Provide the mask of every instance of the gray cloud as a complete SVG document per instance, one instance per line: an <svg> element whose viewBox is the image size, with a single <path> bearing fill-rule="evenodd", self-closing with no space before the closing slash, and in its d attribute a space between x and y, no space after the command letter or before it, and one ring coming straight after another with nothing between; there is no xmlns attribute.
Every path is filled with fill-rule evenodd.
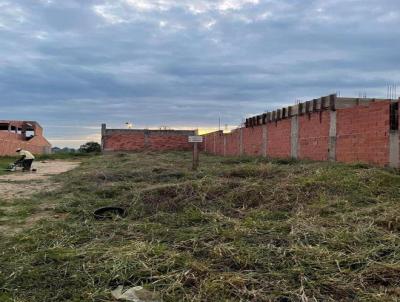
<svg viewBox="0 0 400 302"><path fill-rule="evenodd" d="M138 0L7 0L0 0L0 107L1 119L36 119L44 125L50 137L57 139L56 145L64 138L67 144L72 144L70 140L86 139L96 133L95 127L104 122L117 126L131 119L136 125L149 127L163 125L197 127L208 127L216 125L219 114L225 124L238 125L244 116L291 103L296 99L307 99L337 91L350 95L357 95L361 90L377 97L385 97L387 83L400 81L399 39L400 29L400 3L395 0Z"/></svg>

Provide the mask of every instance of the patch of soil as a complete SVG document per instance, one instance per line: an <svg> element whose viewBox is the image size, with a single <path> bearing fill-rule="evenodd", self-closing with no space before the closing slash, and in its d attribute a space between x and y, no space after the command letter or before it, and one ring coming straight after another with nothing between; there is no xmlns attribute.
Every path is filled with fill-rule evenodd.
<svg viewBox="0 0 400 302"><path fill-rule="evenodd" d="M66 172L75 168L80 165L80 162L70 161L53 160L49 161L34 162L31 169L37 169L37 172L25 172L19 171L15 172L11 172L8 174L0 176L0 182L9 181L15 181L22 182L20 181L40 180L44 180L49 178L49 176L60 174Z"/></svg>
<svg viewBox="0 0 400 302"><path fill-rule="evenodd" d="M50 191L55 189L56 185L50 180L50 176L60 174L76 168L80 164L79 162L65 161L50 161L34 162L33 167L38 172L14 172L0 176L0 199L5 200L10 200L28 197L36 193L46 191Z"/></svg>
<svg viewBox="0 0 400 302"><path fill-rule="evenodd" d="M58 185L52 181L51 176L63 173L73 169L79 166L80 162L56 161L43 161L34 163L33 168L37 169L37 172L14 172L0 176L0 197L1 201L5 201L6 205L0 208L5 214L12 213L18 209L15 200L28 197L36 193L52 191L56 189ZM3 217L6 220L0 218L0 234L7 236L12 236L19 233L25 229L30 227L42 219L51 220L65 219L67 214L57 214L54 212L55 204L38 204L35 212L26 219L17 224L7 224L7 216Z"/></svg>

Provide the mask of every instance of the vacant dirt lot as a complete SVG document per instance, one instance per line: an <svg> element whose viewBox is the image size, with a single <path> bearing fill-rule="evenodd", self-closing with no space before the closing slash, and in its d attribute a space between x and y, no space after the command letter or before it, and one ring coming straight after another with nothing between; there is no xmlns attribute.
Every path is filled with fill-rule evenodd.
<svg viewBox="0 0 400 302"><path fill-rule="evenodd" d="M19 171L0 176L0 217L0 234L9 236L18 233L31 226L41 219L60 219L64 216L55 214L54 210L55 204L47 202L38 204L26 204L23 199L28 198L36 193L43 192L48 192L57 188L58 184L51 179L52 176L66 172L77 167L81 163L74 161L69 161L53 160L34 163L33 168L37 168L37 172L32 172L28 173Z"/></svg>
<svg viewBox="0 0 400 302"><path fill-rule="evenodd" d="M0 301L39 302L114 301L111 292L120 287L144 286L146 290L157 293L163 302L244 301L310 301L367 301L371 302L400 301L400 202L400 175L397 171L372 167L360 164L352 165L324 162L299 162L288 159L218 157L201 154L199 171L191 171L192 154L188 152L149 152L127 154L119 153L79 158L83 163L77 169L49 179L57 179L57 191L28 198L0 203ZM125 217L97 221L92 213L102 206L118 206L128 210Z"/></svg>
<svg viewBox="0 0 400 302"><path fill-rule="evenodd" d="M73 161L65 161L55 160L53 161L47 161L37 162L33 164L33 168L37 169L37 172L24 173L19 171L0 176L0 199L7 200L22 198L27 197L35 193L40 192L53 190L56 185L51 181L50 176L60 174L76 168L81 163Z"/></svg>

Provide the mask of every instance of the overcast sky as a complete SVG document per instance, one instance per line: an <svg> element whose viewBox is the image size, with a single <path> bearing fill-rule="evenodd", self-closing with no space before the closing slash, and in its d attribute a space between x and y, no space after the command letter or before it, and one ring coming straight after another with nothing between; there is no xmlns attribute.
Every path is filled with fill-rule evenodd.
<svg viewBox="0 0 400 302"><path fill-rule="evenodd" d="M123 127L126 121L133 122L135 127L157 127L163 125L173 127L206 128L217 127L219 115L223 124L238 125L243 117L294 103L296 99L307 100L339 91L341 95L356 96L363 92L372 97L386 97L387 82L400 82L400 0L7 0L0 0L0 119L19 119L36 120L44 126L46 135L55 146L76 146L87 140L98 138L100 125L104 122L113 127Z"/></svg>

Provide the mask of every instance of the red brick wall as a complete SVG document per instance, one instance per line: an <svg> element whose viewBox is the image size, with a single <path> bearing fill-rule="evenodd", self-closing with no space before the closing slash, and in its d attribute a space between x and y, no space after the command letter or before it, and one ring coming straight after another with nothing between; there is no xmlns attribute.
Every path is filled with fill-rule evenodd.
<svg viewBox="0 0 400 302"><path fill-rule="evenodd" d="M291 156L291 119L287 119L267 124L267 156L271 157L282 158L287 158Z"/></svg>
<svg viewBox="0 0 400 302"><path fill-rule="evenodd" d="M14 156L16 155L16 149L21 148L29 151L33 153L33 154L37 154L50 153L51 146L46 139L40 136L37 136L27 141L24 140L21 134L10 133L6 131L0 131L0 156L5 156L9 155Z"/></svg>
<svg viewBox="0 0 400 302"><path fill-rule="evenodd" d="M245 155L254 156L260 156L264 154L262 154L263 136L263 131L262 126L255 126L257 127L247 128L243 128L243 151Z"/></svg>
<svg viewBox="0 0 400 302"><path fill-rule="evenodd" d="M371 103L367 106L359 106L351 108L337 110L337 132L336 155L337 161L346 162L363 162L383 166L388 165L389 161L389 124L390 120L389 111L389 107L390 101L381 101L379 102Z"/></svg>
<svg viewBox="0 0 400 302"><path fill-rule="evenodd" d="M386 167L389 163L389 155L390 107L390 101L378 101L348 108L336 110L336 160L340 162L363 162ZM302 115L298 117L298 159L329 160L329 136L331 111L325 111ZM253 156L261 156L263 152L263 137L262 126L237 129L228 134L218 132L205 135L206 152L224 155L224 136L226 141L226 155L240 156L240 134L242 130L243 154ZM291 119L289 118L267 124L267 156L279 158L287 158L291 156Z"/></svg>
<svg viewBox="0 0 400 302"><path fill-rule="evenodd" d="M144 138L144 131L143 133L127 134L121 133L117 133L107 136L103 141L103 149L107 151L133 151L140 150L144 149L145 145Z"/></svg>
<svg viewBox="0 0 400 302"><path fill-rule="evenodd" d="M214 137L214 133L209 133L203 136L203 147L205 152L214 154L214 141L215 143Z"/></svg>
<svg viewBox="0 0 400 302"><path fill-rule="evenodd" d="M186 136L170 135L161 135L163 136L155 135L151 135L148 139L149 149L154 150L162 151L167 150L190 150L193 148L192 144L188 143L188 137Z"/></svg>
<svg viewBox="0 0 400 302"><path fill-rule="evenodd" d="M215 151L217 155L224 155L224 138L223 131L217 131L219 132L215 132L215 139L216 147Z"/></svg>
<svg viewBox="0 0 400 302"><path fill-rule="evenodd" d="M203 135L203 146L202 146L207 153L210 153L220 155L224 155L224 138L223 131L217 131L215 132L214 132Z"/></svg>
<svg viewBox="0 0 400 302"><path fill-rule="evenodd" d="M175 150L190 150L193 148L192 144L188 142L188 136L196 134L194 131L156 130L116 130L110 129L105 131L102 137L103 151L129 151L152 150L158 151Z"/></svg>
<svg viewBox="0 0 400 302"><path fill-rule="evenodd" d="M336 160L342 162L363 162L383 166L389 165L389 155L390 101L377 101L361 105L349 104L353 107L336 110ZM298 140L297 153L299 159L329 160L329 138L331 111L328 109L323 111L298 116ZM205 151L212 154L239 156L243 150L243 155L256 156L263 156L263 126L259 126L237 129L228 134L218 131L204 135L204 142L201 147ZM192 146L187 141L187 136L177 135L172 133L164 134L136 132L117 131L111 135L105 135L103 142L105 150L109 149L126 150L139 150L148 148L154 150L190 150ZM292 118L288 118L267 124L267 156L278 158L291 158L291 134Z"/></svg>
<svg viewBox="0 0 400 302"><path fill-rule="evenodd" d="M299 116L299 139L298 156L300 159L323 160L328 160L329 139L330 117L330 111L324 111L320 113L318 112L301 116Z"/></svg>
<svg viewBox="0 0 400 302"><path fill-rule="evenodd" d="M240 130L235 130L230 133L225 135L226 139L226 155L235 156L239 156L240 154Z"/></svg>

